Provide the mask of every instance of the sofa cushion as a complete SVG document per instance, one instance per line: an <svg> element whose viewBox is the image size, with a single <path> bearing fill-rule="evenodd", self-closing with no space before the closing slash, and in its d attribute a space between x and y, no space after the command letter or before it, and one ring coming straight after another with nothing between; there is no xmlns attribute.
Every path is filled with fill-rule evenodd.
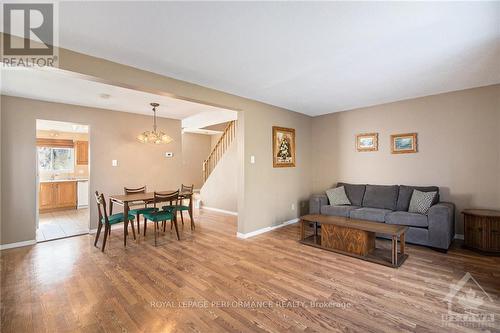
<svg viewBox="0 0 500 333"><path fill-rule="evenodd" d="M395 210L398 196L399 188L397 185L366 185L366 188L362 206L365 207Z"/></svg>
<svg viewBox="0 0 500 333"><path fill-rule="evenodd" d="M392 212L386 215L385 220L386 224L393 224L409 226L418 227L428 227L428 219L426 215L415 213L404 212L400 211L395 211L397 212Z"/></svg>
<svg viewBox="0 0 500 333"><path fill-rule="evenodd" d="M410 202L414 189L418 190L422 192L437 192L437 194L434 198L432 205L433 205L439 202L439 187L435 186L424 186L426 187L401 185L399 188L399 192L396 209L398 211L408 211Z"/></svg>
<svg viewBox="0 0 500 333"><path fill-rule="evenodd" d="M408 211L408 212L413 213L426 214L431 206L435 196L437 195L437 192L423 192L416 190L413 191L412 197L410 201L410 205Z"/></svg>
<svg viewBox="0 0 500 333"><path fill-rule="evenodd" d="M350 211L350 218L356 219L373 221L380 222L384 222L385 220L385 216L389 213L391 213L391 210L375 208L361 208Z"/></svg>
<svg viewBox="0 0 500 333"><path fill-rule="evenodd" d="M351 184L340 182L337 185L337 187L344 186L346 193L347 196L352 205L359 206L363 205L362 204L363 198L365 193L366 185L360 184Z"/></svg>
<svg viewBox="0 0 500 333"><path fill-rule="evenodd" d="M325 205L321 207L321 214L325 215L338 216L345 217L349 217L350 210L351 211L360 208L359 206L345 206L347 205L339 206Z"/></svg>
<svg viewBox="0 0 500 333"><path fill-rule="evenodd" d="M340 205L350 205L351 203L348 198L346 194L345 189L342 185L341 187L333 188L326 191L326 194L328 197L330 205L335 205L333 206Z"/></svg>

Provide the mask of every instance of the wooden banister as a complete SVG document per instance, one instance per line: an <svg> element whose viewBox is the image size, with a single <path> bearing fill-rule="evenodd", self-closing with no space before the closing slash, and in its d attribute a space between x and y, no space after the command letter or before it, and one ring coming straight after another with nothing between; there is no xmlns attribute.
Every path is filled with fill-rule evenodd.
<svg viewBox="0 0 500 333"><path fill-rule="evenodd" d="M203 163L203 181L205 182L220 160L230 146L232 142L236 136L236 121L231 121L224 130L222 135L219 139L216 144L213 148L208 157Z"/></svg>

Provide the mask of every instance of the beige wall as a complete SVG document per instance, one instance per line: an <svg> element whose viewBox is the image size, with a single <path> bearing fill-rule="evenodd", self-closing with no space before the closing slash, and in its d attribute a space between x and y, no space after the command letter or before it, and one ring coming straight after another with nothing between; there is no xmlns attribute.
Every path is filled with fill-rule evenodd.
<svg viewBox="0 0 500 333"><path fill-rule="evenodd" d="M312 170L311 151L311 117L283 110L272 112L263 109L245 113L245 196L245 203L249 209L245 209L246 219L252 221L249 229L245 224L245 230L238 230L245 233L293 219L299 216L311 193L311 174ZM272 157L272 126L294 128L296 132L296 168L273 168ZM256 163L250 164L250 155L255 155ZM296 209L291 209L293 204Z"/></svg>
<svg viewBox="0 0 500 333"><path fill-rule="evenodd" d="M209 135L188 133L184 133L182 136L182 167L186 174L190 175L191 183L188 184L193 184L195 189L200 189L203 184L203 179L202 166L204 161L210 152L210 145L211 139Z"/></svg>
<svg viewBox="0 0 500 333"><path fill-rule="evenodd" d="M93 76L112 82L155 92L169 93L179 97L191 99L200 102L220 106L238 111L239 133L240 137L238 153L239 158L238 169L238 231L245 233L276 224L297 217L299 213L298 209L291 210L291 203L297 204L308 197L311 192L310 169L310 124L311 118L307 116L281 108L171 78L67 50L59 49L59 65L62 69ZM297 128L297 167L276 169L272 167L271 128L274 125ZM257 156L257 165L251 165L248 160L252 154Z"/></svg>
<svg viewBox="0 0 500 333"><path fill-rule="evenodd" d="M455 202L459 211L467 207L490 208L500 209L500 154L499 137L500 131L500 85L491 86L431 96L332 114L314 118L312 122L312 142L313 158L312 179L314 192L322 192L338 181L358 183L385 184L435 185L441 186L442 200ZM390 134L418 132L418 154L390 154ZM357 152L355 148L355 135L364 132L379 132L379 152ZM463 234L462 222L459 217L456 233Z"/></svg>
<svg viewBox="0 0 500 333"><path fill-rule="evenodd" d="M156 93L166 94L199 102L220 106L238 111L239 132L238 157L238 231L247 232L279 223L299 216L298 209L291 210L290 205L309 197L311 187L310 176L310 117L266 104L157 74L64 49L59 49L59 68L65 70L91 76L103 81ZM273 125L297 127L297 155L298 163L296 168L276 169L272 168L271 151L271 129ZM2 151L2 174L11 177L5 186L2 180L2 189L12 190L13 182L19 181L19 191L26 193L35 192L35 184L23 177L28 175L26 170L4 170L6 152ZM2 196L2 228L15 228L7 218L13 216L15 206L5 210L7 200ZM9 236L8 238L2 238L2 243L27 240ZM252 154L257 155L257 165L251 165L248 158ZM91 159L110 159L105 155L95 155L91 152ZM29 150L32 147L28 143L25 149ZM5 127L2 120L2 132ZM93 175L93 165L90 173ZM31 216L24 216L29 220ZM6 147L3 141L1 146ZM263 188L265 195L261 194Z"/></svg>
<svg viewBox="0 0 500 333"><path fill-rule="evenodd" d="M210 144L211 150L213 149L219 140L222 136L222 132L221 134L216 134L210 135L211 140Z"/></svg>
<svg viewBox="0 0 500 333"><path fill-rule="evenodd" d="M158 127L164 129L175 141L168 145L145 145L134 140L138 132L151 128L152 120L149 116L62 104L45 102L14 97L2 96L1 102L2 118L1 139L2 147L2 182L1 187L3 206L9 208L2 211L1 242L5 244L35 239L35 219L36 159L35 155L36 129L36 119L66 121L90 125L90 194L98 190L106 195L122 193L124 186L134 187L146 184L149 190L162 189L177 189L181 183L189 184L196 183L201 173L201 164L195 175L189 174L192 170L183 166L181 131L180 120L158 118ZM91 196L91 228L96 228L97 215L95 202ZM173 158L164 157L166 150L175 153ZM112 167L111 159L118 159L118 167ZM209 147L209 139L203 139L205 149ZM188 160L194 155L190 152Z"/></svg>
<svg viewBox="0 0 500 333"><path fill-rule="evenodd" d="M208 207L220 209L232 212L237 212L237 201L238 161L237 142L233 141L231 145L222 157L202 187L200 192L202 205Z"/></svg>

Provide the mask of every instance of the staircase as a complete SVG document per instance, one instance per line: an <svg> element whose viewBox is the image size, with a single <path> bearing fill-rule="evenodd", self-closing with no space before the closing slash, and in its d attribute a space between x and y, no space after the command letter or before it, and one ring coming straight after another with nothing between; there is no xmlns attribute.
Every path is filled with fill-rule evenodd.
<svg viewBox="0 0 500 333"><path fill-rule="evenodd" d="M236 121L231 121L225 129L222 135L212 150L208 157L203 163L203 181L205 182L208 178L217 165L220 160L236 137L236 133L237 125Z"/></svg>

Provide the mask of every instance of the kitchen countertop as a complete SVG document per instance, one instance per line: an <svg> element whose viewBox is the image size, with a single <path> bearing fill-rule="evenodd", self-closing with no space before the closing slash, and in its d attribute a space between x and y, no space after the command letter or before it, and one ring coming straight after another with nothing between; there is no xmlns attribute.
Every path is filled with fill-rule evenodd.
<svg viewBox="0 0 500 333"><path fill-rule="evenodd" d="M73 182L84 181L88 181L88 178L68 178L64 179L65 178L61 179L54 179L40 180L40 183L44 183L59 182Z"/></svg>

